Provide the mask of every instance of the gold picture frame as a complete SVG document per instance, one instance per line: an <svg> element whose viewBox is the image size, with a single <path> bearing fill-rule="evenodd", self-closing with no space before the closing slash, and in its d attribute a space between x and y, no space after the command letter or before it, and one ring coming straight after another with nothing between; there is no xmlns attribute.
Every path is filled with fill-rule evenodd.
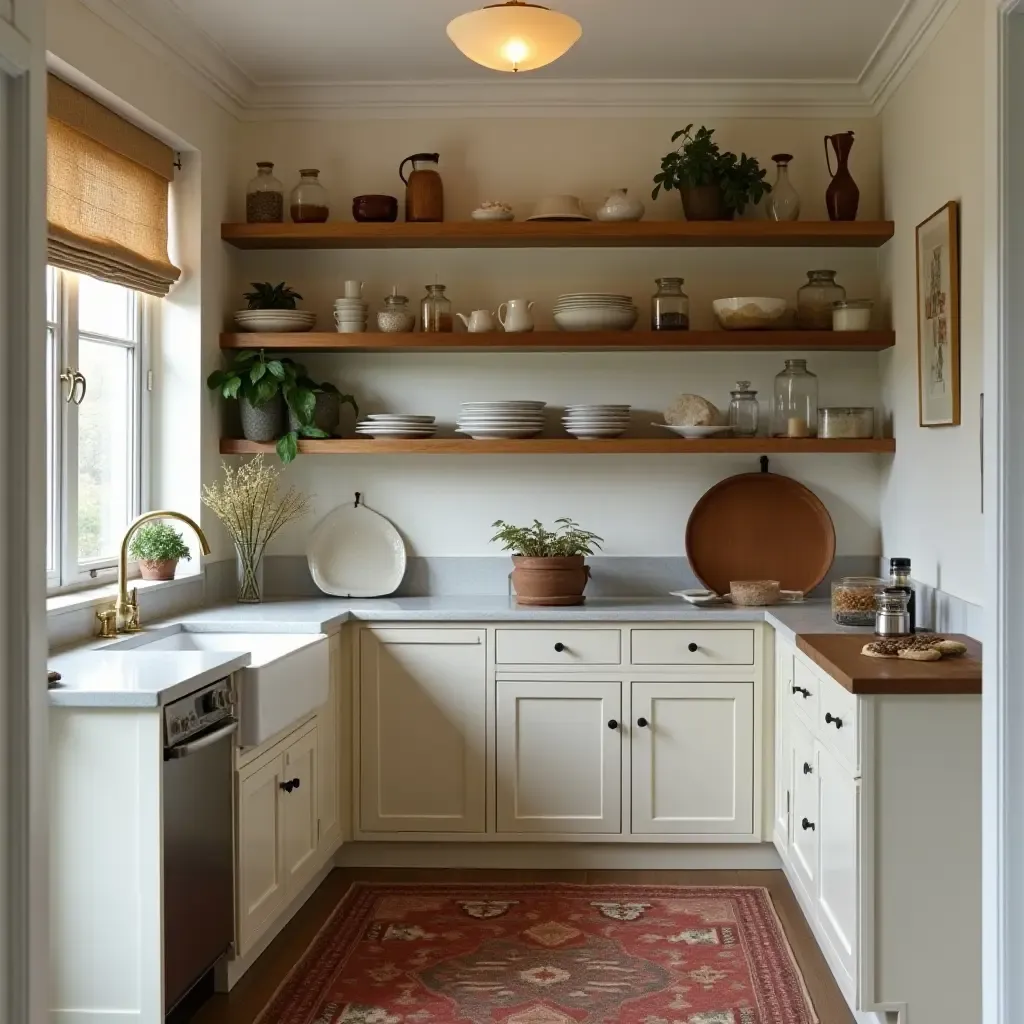
<svg viewBox="0 0 1024 1024"><path fill-rule="evenodd" d="M961 424L959 260L959 228L958 203L951 200L916 227L917 323L919 423L922 427L952 426Z"/></svg>

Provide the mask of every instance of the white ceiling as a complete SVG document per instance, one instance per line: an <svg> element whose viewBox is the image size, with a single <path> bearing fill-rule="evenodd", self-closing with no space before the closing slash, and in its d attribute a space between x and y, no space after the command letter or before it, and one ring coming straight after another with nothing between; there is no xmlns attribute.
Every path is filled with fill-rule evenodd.
<svg viewBox="0 0 1024 1024"><path fill-rule="evenodd" d="M529 77L552 79L857 81L901 12L905 0L549 0L552 6L577 18L583 26L583 38L563 59ZM469 62L450 43L444 31L448 20L486 1L478 0L167 0L254 84L261 86L471 79L491 79L496 75Z"/></svg>

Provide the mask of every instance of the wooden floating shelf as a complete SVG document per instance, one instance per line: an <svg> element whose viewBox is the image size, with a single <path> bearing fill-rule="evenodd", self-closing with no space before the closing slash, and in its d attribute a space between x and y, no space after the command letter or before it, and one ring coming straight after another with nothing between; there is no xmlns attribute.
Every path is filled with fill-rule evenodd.
<svg viewBox="0 0 1024 1024"><path fill-rule="evenodd" d="M844 440L772 438L687 439L627 438L596 440L579 440L571 438L546 438L478 441L466 438L396 439L337 439L300 441L299 450L305 454L340 455L443 454L449 455L537 454L629 454L747 454L754 455L787 454L865 454L894 453L895 439ZM221 439L220 454L235 455L275 452L275 445L232 439Z"/></svg>
<svg viewBox="0 0 1024 1024"><path fill-rule="evenodd" d="M847 222L813 221L777 222L762 220L727 221L646 221L627 223L532 221L511 222L375 223L333 222L318 224L222 224L222 239L239 249L362 249L570 247L841 247L878 248L893 237L894 225L892 221L859 221Z"/></svg>
<svg viewBox="0 0 1024 1024"><path fill-rule="evenodd" d="M250 349L256 347L293 352L467 352L670 351L845 351L878 352L895 345L894 331L849 332L784 330L774 331L720 331L677 331L583 332L541 331L507 334L503 332L434 334L428 333L360 333L318 332L271 334L263 333L225 333L220 336L220 348L226 350Z"/></svg>

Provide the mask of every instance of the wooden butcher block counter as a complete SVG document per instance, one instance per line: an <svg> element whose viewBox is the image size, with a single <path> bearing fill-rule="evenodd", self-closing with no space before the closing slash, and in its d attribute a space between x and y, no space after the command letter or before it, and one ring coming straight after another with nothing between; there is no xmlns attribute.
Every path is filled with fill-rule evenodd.
<svg viewBox="0 0 1024 1024"><path fill-rule="evenodd" d="M852 693L861 695L908 694L980 694L982 690L982 648L979 642L965 635L939 634L947 639L959 641L968 646L967 654L956 657L944 657L941 661L925 662L900 659L871 658L861 654L862 647L876 638L868 634L800 634L797 639L797 648L830 676Z"/></svg>

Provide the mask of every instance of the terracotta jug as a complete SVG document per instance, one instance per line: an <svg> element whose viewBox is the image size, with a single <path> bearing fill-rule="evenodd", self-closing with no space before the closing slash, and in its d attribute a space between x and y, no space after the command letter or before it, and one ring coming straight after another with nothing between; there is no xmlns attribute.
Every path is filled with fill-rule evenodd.
<svg viewBox="0 0 1024 1024"><path fill-rule="evenodd" d="M826 205L830 221L852 221L856 219L860 196L859 189L851 175L848 167L849 157L854 141L854 131L849 131L824 137L827 165L832 179L826 191ZM830 141L835 152L837 160L837 169L832 172L829 148Z"/></svg>
<svg viewBox="0 0 1024 1024"><path fill-rule="evenodd" d="M444 215L443 182L436 168L439 161L439 153L420 153L411 156L402 161L398 172L406 188L406 222L443 222ZM413 169L407 179L403 172L406 164L413 163Z"/></svg>

